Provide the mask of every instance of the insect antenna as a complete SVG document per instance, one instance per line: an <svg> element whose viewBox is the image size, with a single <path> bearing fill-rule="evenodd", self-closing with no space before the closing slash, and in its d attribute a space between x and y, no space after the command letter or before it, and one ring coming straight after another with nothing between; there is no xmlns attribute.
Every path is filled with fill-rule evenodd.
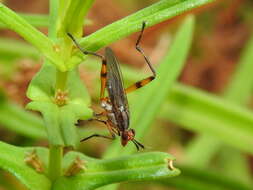
<svg viewBox="0 0 253 190"><path fill-rule="evenodd" d="M139 152L140 147L143 149L145 149L144 145L143 145L136 140L134 139L132 140L136 147Z"/></svg>

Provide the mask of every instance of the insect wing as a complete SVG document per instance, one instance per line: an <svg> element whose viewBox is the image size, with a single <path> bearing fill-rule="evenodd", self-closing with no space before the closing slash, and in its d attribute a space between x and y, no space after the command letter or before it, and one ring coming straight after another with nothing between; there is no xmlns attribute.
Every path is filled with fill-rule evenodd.
<svg viewBox="0 0 253 190"><path fill-rule="evenodd" d="M109 97L112 104L114 108L119 108L122 106L127 109L128 109L128 104L126 95L124 90L122 77L121 70L120 70L118 62L113 52L110 48L106 48L105 51L105 56L107 64L107 84L106 84L108 92Z"/></svg>

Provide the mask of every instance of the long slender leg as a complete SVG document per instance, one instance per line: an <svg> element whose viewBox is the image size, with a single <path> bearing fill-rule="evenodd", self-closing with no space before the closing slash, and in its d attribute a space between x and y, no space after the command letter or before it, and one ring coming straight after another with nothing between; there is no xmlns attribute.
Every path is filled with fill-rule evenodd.
<svg viewBox="0 0 253 190"><path fill-rule="evenodd" d="M99 137L113 140L115 139L115 136L111 136L111 137L98 134L94 134L92 135L87 137L81 140L80 142L82 142L94 137Z"/></svg>
<svg viewBox="0 0 253 190"><path fill-rule="evenodd" d="M73 36L69 33L67 33L69 37L70 37L77 47L83 54L88 55L93 55L98 57L102 59L102 64L100 76L101 80L101 87L100 96L100 100L104 99L105 90L106 82L106 77L107 73L106 66L106 61L103 55L102 55L92 52L87 51L82 48L77 42Z"/></svg>
<svg viewBox="0 0 253 190"><path fill-rule="evenodd" d="M67 34L72 40L75 44L76 46L83 54L88 55L93 55L98 57L102 59L104 59L104 56L96 53L84 50L77 42L76 39L71 35L73 34L68 33Z"/></svg>
<svg viewBox="0 0 253 190"><path fill-rule="evenodd" d="M150 82L155 79L156 75L156 73L154 69L151 64L150 60L148 58L145 54L141 47L139 46L141 39L143 35L144 30L146 23L144 22L143 21L142 28L141 32L137 40L136 45L136 50L140 52L143 56L145 60L145 61L148 65L153 74L153 75L142 80L137 82L134 84L125 89L125 92L128 93L129 93L135 90L144 86Z"/></svg>
<svg viewBox="0 0 253 190"><path fill-rule="evenodd" d="M89 120L92 121L92 120L104 123L107 127L109 131L111 136L106 136L98 134L94 134L87 137L81 140L80 142L82 142L94 137L100 137L113 140L115 139L115 135L113 130L109 123L106 121L95 118L93 118Z"/></svg>

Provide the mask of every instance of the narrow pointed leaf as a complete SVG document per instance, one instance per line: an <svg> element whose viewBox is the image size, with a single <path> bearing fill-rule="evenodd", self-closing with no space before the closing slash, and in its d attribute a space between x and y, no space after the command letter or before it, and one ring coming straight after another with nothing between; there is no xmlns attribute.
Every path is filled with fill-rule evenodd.
<svg viewBox="0 0 253 190"><path fill-rule="evenodd" d="M140 30L142 25L143 20L147 22L147 26L152 26L156 24L166 20L172 18L185 12L206 4L216 1L214 0L162 0L158 2L131 15L124 18L107 26L80 40L81 45L84 49L92 51L96 51L101 48ZM74 67L75 65L80 63L81 59L74 58L69 64L69 67ZM80 51L78 55L81 55Z"/></svg>
<svg viewBox="0 0 253 190"><path fill-rule="evenodd" d="M180 171L176 168L172 169L169 166L169 162L174 160L174 157L166 153L162 153L158 152L137 154L136 155L107 160L97 160L88 158L84 156L79 153L72 152L65 156L64 160L66 168L76 157L80 158L84 161L86 169L82 172L74 176L68 177L62 177L56 181L53 187L54 190L60 189L62 190L66 190L70 188L70 186L72 190L91 190L108 184L120 182L125 181L138 181L160 179L166 177L173 177L179 175Z"/></svg>

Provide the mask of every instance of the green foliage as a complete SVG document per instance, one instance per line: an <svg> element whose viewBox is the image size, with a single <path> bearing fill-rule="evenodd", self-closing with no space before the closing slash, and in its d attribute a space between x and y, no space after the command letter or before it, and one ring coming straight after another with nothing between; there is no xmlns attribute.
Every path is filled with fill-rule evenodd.
<svg viewBox="0 0 253 190"><path fill-rule="evenodd" d="M36 27L47 27L49 22L48 19L49 21L48 15L36 14L19 14L19 16L20 16L26 20L30 24ZM0 23L0 28L6 28L6 25L2 23Z"/></svg>
<svg viewBox="0 0 253 190"><path fill-rule="evenodd" d="M165 117L178 124L185 128L198 132L215 136L224 142L229 144L235 147L250 153L253 153L251 148L252 142L252 130L253 114L248 110L236 105L231 104L229 101L222 100L217 97L193 88L184 86L177 84L173 88L169 96L168 102L168 106L165 107L164 116Z"/></svg>
<svg viewBox="0 0 253 190"><path fill-rule="evenodd" d="M41 53L55 64L59 69L64 70L64 65L61 60L60 57L56 51L55 44L42 33L35 28L31 25L24 19L1 3L0 4L0 21L8 26L8 28L12 29L37 48Z"/></svg>
<svg viewBox="0 0 253 190"><path fill-rule="evenodd" d="M27 108L38 111L42 113L44 118L50 144L55 145L75 146L79 139L77 135L75 126L74 125L78 119L86 119L91 117L93 112L88 108L90 103L89 97L85 88L80 80L79 76L75 70L69 72L69 74L66 88L66 92L62 92L67 94L66 105L59 106L54 102L56 101L55 96L56 92L54 91L56 75L56 68L55 68L48 64L44 64L43 68L41 70L35 77L32 81L28 88L27 95L32 101L27 106Z"/></svg>
<svg viewBox="0 0 253 190"><path fill-rule="evenodd" d="M62 11L62 18L60 21L61 23L59 24L60 28L59 30L62 34L60 35L66 36L66 31L76 36L81 36L83 31L82 25L83 27L84 18L86 15L94 0L85 0L87 1L79 0L75 0L77 1L72 1L72 3ZM64 7L66 3L67 2L62 1L60 6Z"/></svg>
<svg viewBox="0 0 253 190"><path fill-rule="evenodd" d="M16 176L20 181L30 189L45 190L49 190L51 185L51 183L49 179L45 176L36 172L33 168L29 167L24 161L26 154L27 153L33 149L25 149L6 144L2 142L0 142L0 167ZM39 155L40 154L45 154L46 152L47 151L43 148L35 148Z"/></svg>
<svg viewBox="0 0 253 190"><path fill-rule="evenodd" d="M85 171L75 176L70 178L66 177L62 177L57 180L54 185L52 189L60 189L64 190L70 187L74 190L88 190L92 189L112 183L120 182L124 180L131 181L154 180L159 178L172 177L180 174L178 169L171 170L168 166L168 160L174 160L174 157L170 156L169 154L157 152L137 154L136 155L118 158L107 160L99 160L91 159L87 160L85 156L79 153L72 152L65 156L65 160L68 164L72 158L72 160L78 156L82 159L86 160L85 165L86 168Z"/></svg>
<svg viewBox="0 0 253 190"><path fill-rule="evenodd" d="M9 102L6 100L0 100L0 107L1 105L0 114L0 124L9 129L19 134L29 137L37 139L46 138L46 133L44 129L43 123L41 119L33 114L29 113L22 108L14 104ZM9 116L12 116L12 119L9 118Z"/></svg>
<svg viewBox="0 0 253 190"><path fill-rule="evenodd" d="M73 44L65 34L70 31L76 36L81 36L83 20L92 4L93 0L81 1L68 0L62 1L50 0L49 26L49 37L44 35L31 25L31 16L24 18L0 3L0 20L7 27L13 30L38 49L46 59L41 69L33 79L28 88L27 95L31 100L27 108L41 112L49 142L49 150L42 148L19 148L0 142L0 167L15 175L24 184L31 190L48 189L69 189L78 190L93 189L105 185L125 181L134 181L151 180L172 177L179 175L180 171L170 165L175 158L168 154L155 152L141 154L108 160L98 160L89 158L81 153L71 152L63 157L63 147L68 146L75 147L78 138L77 131L74 125L78 119L86 119L91 116L90 103L90 97L81 82L76 67L82 60L72 52ZM205 4L213 0L179 0L167 1L163 0L151 6L119 21L81 40L81 44L88 44L83 48L96 50L141 29L140 25L144 20L150 26L194 8ZM186 20L179 32L168 56L158 70L160 76L150 89L146 88L148 95L132 115L134 126L141 117L139 111L143 110L145 102L149 100L160 86L159 81L165 80L168 87L162 89L162 93L150 108L150 119L139 127L139 137L143 136L141 126L145 129L150 125L156 114L156 109L160 107L172 83L179 74L191 43L194 21L191 15ZM2 102L7 109L1 112L0 115L13 114L24 126L4 120L5 124L23 135L43 138L46 134L43 130L41 121L30 114L25 113L3 99ZM24 161L34 150L38 154L35 168L42 163L45 170L41 173L37 172ZM72 173L70 177L63 176L73 164L78 156L87 168L77 173ZM35 24L36 26L45 24L45 17ZM26 129L24 123L34 127L34 129ZM75 22L71 22L75 16ZM20 126L17 130L15 126Z"/></svg>
<svg viewBox="0 0 253 190"><path fill-rule="evenodd" d="M156 24L178 15L184 12L200 6L215 0L174 0L170 1L166 0L162 0L152 5L133 14L113 23L103 28L80 40L80 43L83 48L90 51L96 51L101 48L123 38L141 29L142 24L143 20L147 22L147 26L152 26ZM76 65L80 63L81 59L77 57L73 57L70 61L68 65L69 68L75 67ZM84 56L78 51L78 56L86 57Z"/></svg>
<svg viewBox="0 0 253 190"><path fill-rule="evenodd" d="M159 182L167 186L177 188L181 190L204 190L202 189L209 190L241 190L251 190L252 188L251 186L246 184L231 177L227 177L216 171L208 169L201 169L188 166L181 165L179 166L182 170L183 171L181 175L173 179L159 180Z"/></svg>
<svg viewBox="0 0 253 190"><path fill-rule="evenodd" d="M66 154L63 161L64 165L64 170L65 172L78 156L83 161L85 169L75 176L69 177L60 177L53 185L47 177L48 161L48 150L44 148L25 148L17 147L0 142L0 167L16 176L20 181L30 189L34 190L65 189L81 190L87 190L94 189L97 187L111 183L119 182L127 180L131 181L138 180L152 180L167 177L172 177L180 174L179 170L175 168L172 171L168 166L169 161L176 159L169 154L157 152L139 154L137 155L108 160L99 160L90 158L78 152L70 152ZM41 173L37 173L32 167L27 165L24 161L29 155L29 153L34 152L35 150L43 164L44 171Z"/></svg>

